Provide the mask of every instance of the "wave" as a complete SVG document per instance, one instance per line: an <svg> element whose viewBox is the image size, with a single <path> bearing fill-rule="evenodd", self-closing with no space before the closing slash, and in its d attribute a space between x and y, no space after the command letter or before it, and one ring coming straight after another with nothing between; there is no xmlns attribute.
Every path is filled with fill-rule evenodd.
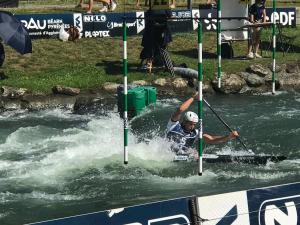
<svg viewBox="0 0 300 225"><path fill-rule="evenodd" d="M51 201L56 201L54 202L61 201L68 201L81 200L84 198L83 197L58 193L53 194L44 192L32 191L34 192L26 193L21 193L1 192L0 195L0 204L2 203L6 203L31 200L35 199Z"/></svg>

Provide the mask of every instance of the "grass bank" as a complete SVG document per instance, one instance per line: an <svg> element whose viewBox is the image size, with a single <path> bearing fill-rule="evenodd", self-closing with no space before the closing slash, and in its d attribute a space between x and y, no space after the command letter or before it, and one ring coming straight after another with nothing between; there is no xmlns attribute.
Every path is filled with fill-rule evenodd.
<svg viewBox="0 0 300 225"><path fill-rule="evenodd" d="M8 78L0 81L0 85L6 85L27 88L34 92L38 92L49 93L54 85L63 85L81 88L82 89L90 89L99 87L105 82L122 82L122 42L121 38L109 38L105 39L82 39L76 42L63 42L53 39L33 41L33 53L28 55L20 55L8 46L5 46L6 54L6 60L3 69ZM196 33L183 33L174 35L174 39L169 48L170 53L172 58L176 64L186 63L191 68L197 69L197 47ZM141 79L151 81L160 77L169 77L168 73L160 71L155 71L154 75L150 75L137 70L140 61L139 56L141 49L141 36L130 37L128 41L129 65L129 82L134 80ZM207 81L213 79L217 70L216 49L216 37L215 33L205 33L204 38L204 54L206 57L204 60L204 76ZM223 71L229 73L244 71L247 66L254 63L260 63L264 65L269 65L272 61L270 51L263 51L264 59L244 60L236 59L232 60L223 59L222 64ZM277 53L277 63L285 63L300 59L300 40L299 29L285 29L286 35L297 35L294 48L294 52L283 55L281 51ZM237 42L233 44L235 56L244 56L248 45L244 42Z"/></svg>

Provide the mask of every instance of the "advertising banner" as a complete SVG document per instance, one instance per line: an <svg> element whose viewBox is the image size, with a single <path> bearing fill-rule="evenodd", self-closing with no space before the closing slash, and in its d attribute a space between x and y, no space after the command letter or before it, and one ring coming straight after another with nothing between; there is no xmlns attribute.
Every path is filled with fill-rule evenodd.
<svg viewBox="0 0 300 225"><path fill-rule="evenodd" d="M119 13L105 13L103 14L74 14L74 21L82 21L82 37L89 38L94 38L111 37L122 36L123 14ZM145 26L144 17L144 12L135 12L133 13L127 13L126 16L127 17L126 21L128 29L127 35L136 35L140 33L144 30Z"/></svg>
<svg viewBox="0 0 300 225"><path fill-rule="evenodd" d="M201 219L204 220L206 225L283 225L300 225L300 183L292 183L290 184L282 185L256 189L245 191L235 192L203 197L198 197L198 213Z"/></svg>
<svg viewBox="0 0 300 225"><path fill-rule="evenodd" d="M273 9L271 8L267 8L266 10L267 16L271 19L272 23L275 17L276 22L280 23L283 27L284 26L296 27L296 8L278 8L274 14L273 16Z"/></svg>
<svg viewBox="0 0 300 225"><path fill-rule="evenodd" d="M139 205L131 207L114 209L106 211L98 212L82 215L48 221L31 224L32 225L99 225L154 225L187 224L191 224L192 218L191 220L190 201L195 197L189 197L187 198L182 198L152 203L143 205Z"/></svg>
<svg viewBox="0 0 300 225"><path fill-rule="evenodd" d="M266 188L257 189L253 190L249 190L247 193L249 209L249 212L252 212L250 218L251 225L253 224L264 225L300 225L300 183L295 183L293 184L283 185Z"/></svg>
<svg viewBox="0 0 300 225"><path fill-rule="evenodd" d="M27 29L31 38L34 39L38 39L43 38L41 39L54 38L58 38L59 30L63 23L66 29L72 24L73 24L73 14L23 14L21 15L15 15L24 25Z"/></svg>
<svg viewBox="0 0 300 225"><path fill-rule="evenodd" d="M145 23L144 19L145 13L141 11L139 12L121 13L111 13L83 14L79 13L69 14L27 14L15 15L25 26L28 30L31 38L35 39L40 38L58 38L59 29L63 24L65 29L69 28L71 24L75 26L79 29L82 38L94 38L117 37L122 36L122 22L125 15L128 29L128 35L137 35L141 34L145 28ZM188 32L197 29L198 25L197 21L190 18L203 18L202 22L204 31L216 31L217 27L217 9L193 9L192 11L188 10L172 10L172 18L169 23L172 32ZM267 9L267 14L270 18L274 18L284 26L289 26L296 27L296 12L295 8L278 8L273 17L272 9ZM233 15L245 15L245 7L242 3L239 9L239 13ZM225 28L229 28L230 20L224 20L224 24ZM224 17L228 17L230 15L224 11ZM230 28L237 28L235 27L230 25ZM239 26L242 22L238 22ZM246 37L243 32L243 37ZM243 9L241 12L240 8Z"/></svg>

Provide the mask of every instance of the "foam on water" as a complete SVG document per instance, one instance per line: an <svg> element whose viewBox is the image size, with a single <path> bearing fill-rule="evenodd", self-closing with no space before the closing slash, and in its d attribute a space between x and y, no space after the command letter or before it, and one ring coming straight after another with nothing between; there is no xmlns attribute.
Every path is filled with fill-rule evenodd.
<svg viewBox="0 0 300 225"><path fill-rule="evenodd" d="M21 193L1 192L0 195L0 204L2 203L6 203L20 201L25 201L31 199L35 199L51 201L66 201L77 200L81 200L84 198L79 196L62 194L58 193L54 194L51 194L43 192L34 191L30 193Z"/></svg>
<svg viewBox="0 0 300 225"><path fill-rule="evenodd" d="M279 111L274 114L276 116L278 116L290 119L290 118L297 117L297 119L300 115L300 110L298 109L288 109L290 110Z"/></svg>
<svg viewBox="0 0 300 225"><path fill-rule="evenodd" d="M272 92L267 92L260 94L253 94L256 95L271 96L275 96L273 95L277 96L284 95L288 93L287 91L276 91L274 95Z"/></svg>
<svg viewBox="0 0 300 225"><path fill-rule="evenodd" d="M233 179L242 178L248 178L252 179L265 181L268 180L274 180L284 178L290 176L297 175L297 173L295 172L286 172L274 171L276 172L264 170L262 171L252 170L248 171L219 171L218 174L220 176L226 177L229 179L235 178Z"/></svg>
<svg viewBox="0 0 300 225"><path fill-rule="evenodd" d="M33 118L40 119L47 119L54 118L58 120L66 120L70 119L74 120L79 119L79 120L92 118L89 114L82 115L78 115L74 114L71 110L67 110L58 108L56 109L47 109L34 112L28 112L28 110L22 110L6 111L0 114L0 121L3 120L8 120L15 121L27 119L35 119Z"/></svg>
<svg viewBox="0 0 300 225"><path fill-rule="evenodd" d="M5 143L0 146L2 152L8 154L16 151L21 157L26 157L22 160L18 161L3 160L1 164L1 172L5 171L10 180L12 179L24 182L36 183L54 186L59 185L63 185L65 180L71 177L75 177L80 173L91 168L102 169L107 165L117 162L122 165L123 157L123 142L122 121L117 114L112 113L105 117L91 120L82 128L69 128L59 132L55 129L42 126L20 128L8 136ZM129 138L129 158L130 162L129 167L133 166L137 166L145 168L159 169L170 166L173 156L171 152L167 151L169 145L162 137L157 137L153 139L148 143L142 142L138 142L136 137L130 131ZM165 149L161 149L163 145Z"/></svg>

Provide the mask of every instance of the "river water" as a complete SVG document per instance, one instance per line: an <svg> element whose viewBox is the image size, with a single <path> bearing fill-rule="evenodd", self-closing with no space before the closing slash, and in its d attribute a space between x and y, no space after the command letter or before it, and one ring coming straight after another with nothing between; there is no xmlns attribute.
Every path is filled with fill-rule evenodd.
<svg viewBox="0 0 300 225"><path fill-rule="evenodd" d="M204 164L204 173L202 177L197 176L197 165L193 163L172 163L173 154L168 150L169 143L164 140L164 130L170 115L184 99L159 99L156 105L148 108L139 116L131 120L129 136L129 165L123 166L123 124L115 108L111 110L104 110L100 107L83 114L75 114L70 111L56 109L36 112L19 111L5 112L0 115L0 225L21 224L126 206L171 198L195 195L199 196L300 181L300 94L283 92L274 96L267 94L256 96L208 96L207 99L216 111L233 127L238 130L246 145L256 153L283 154L289 159L279 163L269 163L263 166L249 165L236 163L226 164ZM229 133L209 110L205 108L204 128L207 133L223 135ZM205 146L206 153L243 151L242 147L236 140L226 144ZM196 103L191 108L196 111Z"/></svg>

